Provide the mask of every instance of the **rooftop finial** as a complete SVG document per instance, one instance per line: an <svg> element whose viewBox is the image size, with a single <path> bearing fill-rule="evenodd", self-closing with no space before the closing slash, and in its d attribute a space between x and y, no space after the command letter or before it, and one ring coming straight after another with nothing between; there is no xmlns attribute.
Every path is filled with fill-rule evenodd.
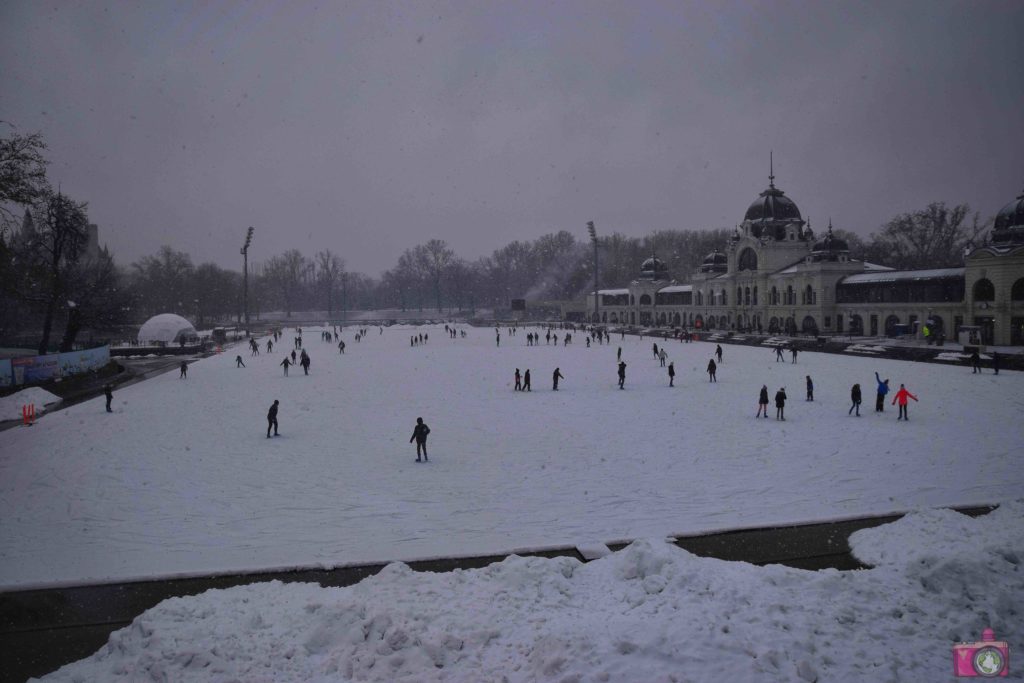
<svg viewBox="0 0 1024 683"><path fill-rule="evenodd" d="M770 150L770 173L769 177L770 183L770 187L774 188L774 184L773 161L773 150Z"/></svg>
<svg viewBox="0 0 1024 683"><path fill-rule="evenodd" d="M832 224L831 217L829 217L828 230L829 235L831 238L833 230Z"/></svg>

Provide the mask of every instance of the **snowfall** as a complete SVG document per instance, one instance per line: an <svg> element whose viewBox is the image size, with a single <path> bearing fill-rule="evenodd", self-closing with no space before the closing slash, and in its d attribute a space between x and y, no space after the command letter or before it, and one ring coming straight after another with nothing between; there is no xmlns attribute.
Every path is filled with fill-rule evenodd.
<svg viewBox="0 0 1024 683"><path fill-rule="evenodd" d="M485 569L443 574L413 573L399 563L349 589L267 583L166 601L138 618L92 658L60 671L57 680L504 680L873 680L935 680L949 676L952 641L976 639L984 625L1020 644L1024 503L1013 502L1024 494L1024 376L1019 372L973 375L968 367L811 353L778 364L770 348L726 345L716 384L704 372L715 344L666 342L678 375L673 389L646 336L586 347L582 333L570 345L527 347L525 327L496 346L494 329L468 328L468 338L448 339L441 327L391 327L356 342L347 327L345 355L307 329L303 341L313 360L309 377L296 367L285 378L279 365L295 333L289 328L273 353L252 357L242 344L190 365L187 380L173 372L115 391L113 415L104 412L103 397L46 414L35 425L0 432L0 590L300 567L319 567L508 552L642 539L625 550L584 565L572 559L512 558ZM719 530L849 518L918 510L897 524L857 533L854 548L872 570L810 572L696 558L662 539ZM874 414L874 371L913 392L909 422L897 422L894 406ZM754 418L760 385L788 390L786 421ZM417 463L409 438L418 415L430 426L430 463ZM934 507L1001 503L996 513L974 520ZM267 439L265 414L274 399L280 400L280 437ZM511 383L515 368L532 370L533 392L514 392ZM848 415L850 386L857 382L864 392L860 418ZM616 351L628 363L625 390L616 388ZM815 382L815 401L804 401L805 375ZM408 337L424 332L430 341L413 349ZM556 393L549 382L556 366L564 376Z"/></svg>

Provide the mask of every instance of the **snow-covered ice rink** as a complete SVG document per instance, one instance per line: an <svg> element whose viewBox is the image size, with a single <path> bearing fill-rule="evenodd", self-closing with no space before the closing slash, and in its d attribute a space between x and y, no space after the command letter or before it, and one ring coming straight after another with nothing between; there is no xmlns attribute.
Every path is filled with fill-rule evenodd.
<svg viewBox="0 0 1024 683"><path fill-rule="evenodd" d="M46 415L35 426L0 432L0 587L9 588L218 572L486 554L537 547L689 534L718 529L824 520L928 507L1004 502L1024 492L1024 376L1020 373L971 375L970 368L801 352L797 364L775 362L772 349L726 345L715 385L704 371L715 344L666 342L677 372L675 389L651 351L652 338L630 337L587 349L579 332L570 346L526 346L526 327L496 347L494 329L468 327L469 338L447 339L442 327L391 327L355 343L352 328L345 329L346 355L319 339L319 329L305 329L304 343L313 360L309 377L296 367L286 379L279 364L294 335L290 327L273 353L252 357L242 344L191 365L185 381L175 371L115 392L114 414L105 414L103 397ZM914 393L909 423L897 422L895 406L874 414L875 370ZM754 419L760 385L788 390L787 422ZM417 415L430 425L430 464L417 464L410 438ZM265 439L267 409L279 398L281 437ZM512 391L514 368L531 369L533 392ZM854 381L865 393L860 418L847 416ZM616 389L616 348L628 364L625 392ZM803 401L806 374L815 382L815 402ZM411 349L409 336L427 331L430 343ZM551 373L558 366L565 377L557 393L551 391ZM247 368L235 368L235 354L242 354Z"/></svg>

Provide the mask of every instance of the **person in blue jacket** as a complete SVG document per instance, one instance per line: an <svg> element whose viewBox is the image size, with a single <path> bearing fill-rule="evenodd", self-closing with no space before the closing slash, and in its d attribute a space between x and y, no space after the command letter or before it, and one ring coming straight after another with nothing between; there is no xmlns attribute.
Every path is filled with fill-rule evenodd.
<svg viewBox="0 0 1024 683"><path fill-rule="evenodd" d="M876 405L876 412L884 412L884 401L886 396L889 391L889 380L887 377L883 382L876 370L875 375L877 384Z"/></svg>

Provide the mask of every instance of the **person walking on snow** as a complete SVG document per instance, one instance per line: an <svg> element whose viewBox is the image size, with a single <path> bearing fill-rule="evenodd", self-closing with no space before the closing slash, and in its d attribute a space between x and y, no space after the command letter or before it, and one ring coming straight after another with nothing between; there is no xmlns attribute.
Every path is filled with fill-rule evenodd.
<svg viewBox="0 0 1024 683"><path fill-rule="evenodd" d="M658 351L658 347L656 343L653 343L652 347L654 356L657 359L659 355Z"/></svg>
<svg viewBox="0 0 1024 683"><path fill-rule="evenodd" d="M876 371L875 374L877 385L876 403L875 410L877 412L884 412L884 403L885 397L889 391L889 380L887 377L883 382Z"/></svg>
<svg viewBox="0 0 1024 683"><path fill-rule="evenodd" d="M859 408L862 399L861 392L861 388L859 384L854 384L851 390L851 397L852 405L848 412L848 415L852 413L856 410L856 416L859 416Z"/></svg>
<svg viewBox="0 0 1024 683"><path fill-rule="evenodd" d="M340 340L338 346L340 354L344 354L345 350L345 344L343 340Z"/></svg>
<svg viewBox="0 0 1024 683"><path fill-rule="evenodd" d="M781 346L777 346L775 349L776 355L776 362L784 362L783 350Z"/></svg>
<svg viewBox="0 0 1024 683"><path fill-rule="evenodd" d="M775 401L777 412L777 420L785 421L784 412L785 402L787 398L784 387L775 394Z"/></svg>
<svg viewBox="0 0 1024 683"><path fill-rule="evenodd" d="M268 353L272 352L273 345L273 341L270 339L268 339L266 347L266 349Z"/></svg>
<svg viewBox="0 0 1024 683"><path fill-rule="evenodd" d="M617 362L620 361L621 361L621 357L622 351L621 347L618 347L617 356Z"/></svg>
<svg viewBox="0 0 1024 683"><path fill-rule="evenodd" d="M514 387L514 391L520 391L522 390L520 369L516 368L515 370L514 377L515 382Z"/></svg>
<svg viewBox="0 0 1024 683"><path fill-rule="evenodd" d="M523 379L524 379L523 384L523 391L532 391L531 386L531 379L530 370L526 369Z"/></svg>
<svg viewBox="0 0 1024 683"><path fill-rule="evenodd" d="M241 368L246 367L240 355L236 355L236 368Z"/></svg>
<svg viewBox="0 0 1024 683"><path fill-rule="evenodd" d="M284 369L284 376L288 377L288 370L291 364L294 364L289 362L289 358L286 356L284 360L280 364Z"/></svg>
<svg viewBox="0 0 1024 683"><path fill-rule="evenodd" d="M767 420L767 410L769 403L768 390L766 385L763 385L759 393L758 408L758 412L755 418L763 417Z"/></svg>
<svg viewBox="0 0 1024 683"><path fill-rule="evenodd" d="M311 362L310 357L303 350L302 357L300 363L304 371L304 374L308 376L308 372Z"/></svg>
<svg viewBox="0 0 1024 683"><path fill-rule="evenodd" d="M668 365L668 374L670 382L669 386L674 388L674 378L675 376L674 363L670 362Z"/></svg>
<svg viewBox="0 0 1024 683"><path fill-rule="evenodd" d="M188 365L186 361L182 361L180 367L180 372L179 379L187 378Z"/></svg>
<svg viewBox="0 0 1024 683"><path fill-rule="evenodd" d="M112 389L112 385L108 383L103 388L104 394L106 398L106 412L112 413L111 404L113 398Z"/></svg>
<svg viewBox="0 0 1024 683"><path fill-rule="evenodd" d="M720 345L716 345L716 349L715 353L717 357L719 365L720 363L721 365L723 353L722 349Z"/></svg>
<svg viewBox="0 0 1024 683"><path fill-rule="evenodd" d="M807 394L806 401L811 402L814 400L813 395L814 388L813 383L811 378L808 374L806 377L806 388Z"/></svg>
<svg viewBox="0 0 1024 683"><path fill-rule="evenodd" d="M795 346L791 350L792 365L797 363L797 358L798 350Z"/></svg>
<svg viewBox="0 0 1024 683"><path fill-rule="evenodd" d="M618 364L618 385L621 391L624 389L625 375L626 367L626 363L620 361Z"/></svg>
<svg viewBox="0 0 1024 683"><path fill-rule="evenodd" d="M556 367L555 371L554 371L552 376L553 384L553 391L558 391L558 385L559 379L564 379L560 372L560 369Z"/></svg>
<svg viewBox="0 0 1024 683"><path fill-rule="evenodd" d="M411 443L415 440L416 444L417 456L416 462L421 462L421 452L423 461L428 461L426 443L430 431L429 427L425 424L422 417L418 417L410 442Z"/></svg>
<svg viewBox="0 0 1024 683"><path fill-rule="evenodd" d="M907 398L913 399L916 403L918 401L917 397L910 393L902 383L899 389L892 400L892 404L899 404L899 415L898 420L909 420L907 413Z"/></svg>
<svg viewBox="0 0 1024 683"><path fill-rule="evenodd" d="M717 382L716 375L716 369L717 367L714 358L711 358L707 367L707 371L709 375L709 382Z"/></svg>
<svg viewBox="0 0 1024 683"><path fill-rule="evenodd" d="M267 414L268 425L266 438L270 438L271 434L271 428L273 428L274 436L278 436L278 422L277 417L278 413L279 401L275 399Z"/></svg>
<svg viewBox="0 0 1024 683"><path fill-rule="evenodd" d="M663 346L659 353L660 363L661 368L666 366L667 354Z"/></svg>
<svg viewBox="0 0 1024 683"><path fill-rule="evenodd" d="M291 353L291 363L292 365L296 364L297 356L296 351L293 349Z"/></svg>

